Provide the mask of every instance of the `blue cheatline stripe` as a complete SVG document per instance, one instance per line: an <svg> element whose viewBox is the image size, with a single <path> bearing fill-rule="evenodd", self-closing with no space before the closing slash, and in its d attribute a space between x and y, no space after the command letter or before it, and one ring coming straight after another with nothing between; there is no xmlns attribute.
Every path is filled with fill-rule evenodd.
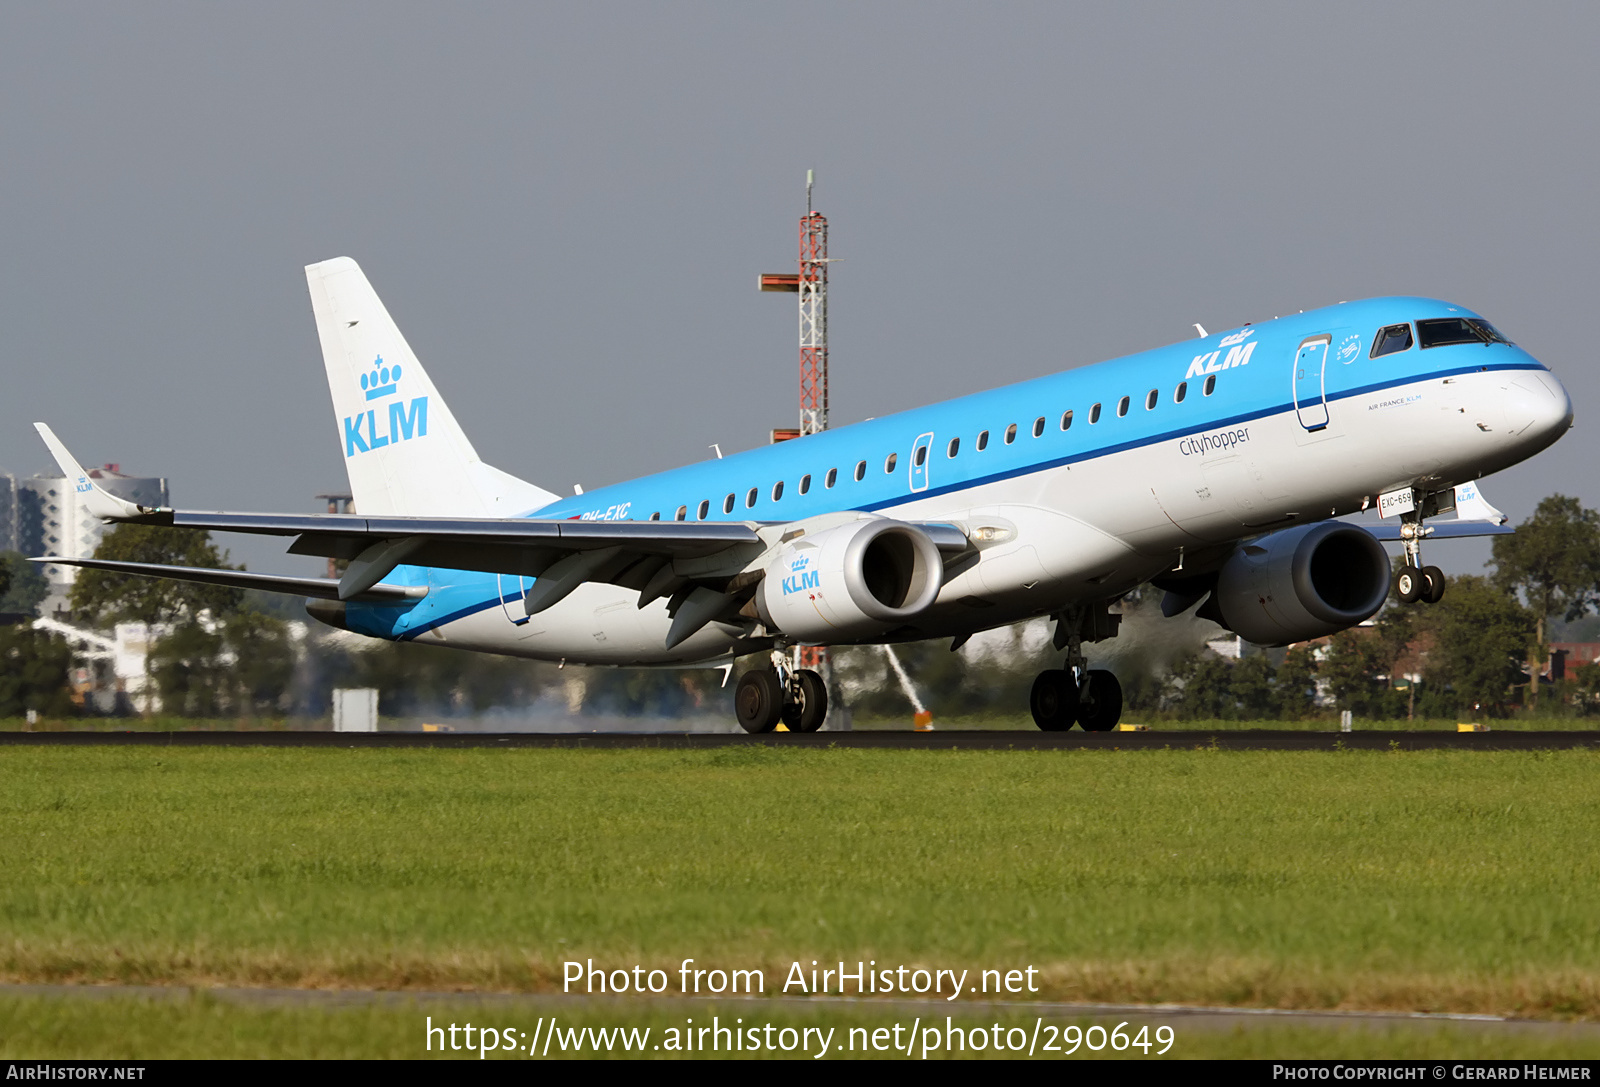
<svg viewBox="0 0 1600 1087"><path fill-rule="evenodd" d="M1270 407L1213 420L1202 425L1169 430L1158 434L1034 463L941 487L902 494L889 499L841 509L859 512L873 512L993 483L1000 482L1213 430L1297 411L1293 400L1284 400ZM1405 386L1470 373L1547 369L1539 363L1516 363L1488 367L1476 366L1456 367L1363 386L1326 396L1327 401L1334 402ZM396 641L409 641L428 631L499 605L521 599L520 592L505 596L497 595L427 622L396 637ZM529 620L512 621L519 626Z"/></svg>
<svg viewBox="0 0 1600 1087"><path fill-rule="evenodd" d="M1200 426L1169 430L1158 434L1034 463L936 488L906 494L852 508L863 512L872 512L992 483L999 482L1185 437L1281 414L1294 413L1297 409L1294 401L1283 401L1270 407L1215 420ZM1459 367L1391 382L1375 383L1325 397L1327 401L1333 402L1422 382L1469 373L1508 370L1542 370L1544 366L1536 364L1512 364L1493 367Z"/></svg>

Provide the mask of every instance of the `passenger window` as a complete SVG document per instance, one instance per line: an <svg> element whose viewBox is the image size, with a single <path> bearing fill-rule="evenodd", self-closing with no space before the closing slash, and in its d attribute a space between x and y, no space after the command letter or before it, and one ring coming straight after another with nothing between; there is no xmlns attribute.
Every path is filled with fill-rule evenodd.
<svg viewBox="0 0 1600 1087"><path fill-rule="evenodd" d="M825 489L830 489L834 487L837 477L837 469L833 468L828 471L825 478Z"/></svg>
<svg viewBox="0 0 1600 1087"><path fill-rule="evenodd" d="M1130 404L1130 397L1125 396L1118 401L1117 412L1118 417L1125 417L1128 412Z"/></svg>
<svg viewBox="0 0 1600 1087"><path fill-rule="evenodd" d="M1046 421L1044 417L1040 417L1036 419L1032 429L1032 433L1035 438L1042 436L1045 428Z"/></svg>
<svg viewBox="0 0 1600 1087"><path fill-rule="evenodd" d="M918 446L914 455L914 462L915 466L920 467L925 463L928 447L926 446Z"/></svg>
<svg viewBox="0 0 1600 1087"><path fill-rule="evenodd" d="M1402 352L1414 346L1410 324L1397 324L1380 329L1374 339L1369 358L1376 358L1389 354Z"/></svg>
<svg viewBox="0 0 1600 1087"><path fill-rule="evenodd" d="M1175 388L1174 399L1174 403L1182 403L1186 397L1187 389L1187 382L1182 382Z"/></svg>
<svg viewBox="0 0 1600 1087"><path fill-rule="evenodd" d="M1096 402L1091 408L1089 414L1089 421L1091 425L1098 423L1101 413L1102 404Z"/></svg>
<svg viewBox="0 0 1600 1087"><path fill-rule="evenodd" d="M990 433L986 430L979 434L976 440L976 450L981 451L985 450L987 446Z"/></svg>
<svg viewBox="0 0 1600 1087"><path fill-rule="evenodd" d="M702 521L707 518L709 510L709 500L702 500L698 508L697 515L697 519Z"/></svg>
<svg viewBox="0 0 1600 1087"><path fill-rule="evenodd" d="M1159 398L1159 394L1158 390L1152 388L1147 395L1146 400L1146 410L1153 410L1157 403Z"/></svg>
<svg viewBox="0 0 1600 1087"><path fill-rule="evenodd" d="M808 473L800 479L798 486L798 493L802 496L806 495L809 491L812 477Z"/></svg>
<svg viewBox="0 0 1600 1087"><path fill-rule="evenodd" d="M1216 384L1216 375L1211 375L1207 377L1203 387L1203 395L1210 396L1214 391Z"/></svg>
<svg viewBox="0 0 1600 1087"><path fill-rule="evenodd" d="M1007 445L1014 443L1017 432L1017 424L1010 424L1005 432L1004 441Z"/></svg>
<svg viewBox="0 0 1600 1087"><path fill-rule="evenodd" d="M659 521L661 518L660 512L659 511L651 513L649 520L652 521Z"/></svg>
<svg viewBox="0 0 1600 1087"><path fill-rule="evenodd" d="M675 520L681 522L686 520L687 512L687 505L681 505L677 510L675 516Z"/></svg>
<svg viewBox="0 0 1600 1087"><path fill-rule="evenodd" d="M950 439L947 455L950 459L956 457L959 451L960 441L959 437Z"/></svg>
<svg viewBox="0 0 1600 1087"><path fill-rule="evenodd" d="M865 460L858 462L854 472L854 478L858 483L864 479L866 468Z"/></svg>
<svg viewBox="0 0 1600 1087"><path fill-rule="evenodd" d="M731 493L726 496L722 507L725 514L731 514L735 503L735 495Z"/></svg>
<svg viewBox="0 0 1600 1087"><path fill-rule="evenodd" d="M1069 430L1073 421L1073 410L1068 410L1062 415L1059 428L1063 431Z"/></svg>
<svg viewBox="0 0 1600 1087"><path fill-rule="evenodd" d="M888 474L893 472L897 463L897 453L892 453L887 456L884 465L884 472Z"/></svg>
<svg viewBox="0 0 1600 1087"><path fill-rule="evenodd" d="M758 488L753 487L748 490L745 504L747 508L752 508L756 503L758 496Z"/></svg>
<svg viewBox="0 0 1600 1087"><path fill-rule="evenodd" d="M779 481L772 487L772 501L775 502L781 500L784 490L784 483Z"/></svg>

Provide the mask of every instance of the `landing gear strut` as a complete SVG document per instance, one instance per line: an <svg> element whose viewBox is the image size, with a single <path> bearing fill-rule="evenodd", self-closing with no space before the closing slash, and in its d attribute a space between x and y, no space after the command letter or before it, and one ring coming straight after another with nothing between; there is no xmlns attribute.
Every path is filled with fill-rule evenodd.
<svg viewBox="0 0 1600 1087"><path fill-rule="evenodd" d="M1440 601L1445 593L1446 577L1437 566L1423 566L1420 552L1422 539L1432 531L1424 526L1424 514L1414 511L1402 514L1401 537L1407 559L1395 575L1395 592L1399 600L1405 603L1421 601L1432 604Z"/></svg>
<svg viewBox="0 0 1600 1087"><path fill-rule="evenodd" d="M736 716L741 727L748 733L770 733L781 721L790 732L816 732L826 719L828 701L825 682L819 674L809 669L792 668L786 653L774 650L771 655L772 668L754 668L740 676L735 693Z"/></svg>
<svg viewBox="0 0 1600 1087"><path fill-rule="evenodd" d="M1122 710L1122 693L1119 681L1111 671L1088 668L1081 644L1115 636L1121 616L1109 614L1108 601L1087 607L1075 607L1058 614L1054 646L1067 649L1066 668L1045 670L1035 679L1030 698L1030 708L1037 726L1044 731L1066 731L1076 722L1087 731L1108 731L1115 728Z"/></svg>

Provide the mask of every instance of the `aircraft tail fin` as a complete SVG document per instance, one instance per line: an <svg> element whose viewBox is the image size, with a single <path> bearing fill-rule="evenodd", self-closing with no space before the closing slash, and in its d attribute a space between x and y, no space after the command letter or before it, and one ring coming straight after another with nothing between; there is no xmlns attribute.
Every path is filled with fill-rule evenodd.
<svg viewBox="0 0 1600 1087"><path fill-rule="evenodd" d="M307 279L334 408L338 436L357 513L373 515L508 517L538 509L556 500L557 496L483 462L355 261L342 257L307 266Z"/></svg>

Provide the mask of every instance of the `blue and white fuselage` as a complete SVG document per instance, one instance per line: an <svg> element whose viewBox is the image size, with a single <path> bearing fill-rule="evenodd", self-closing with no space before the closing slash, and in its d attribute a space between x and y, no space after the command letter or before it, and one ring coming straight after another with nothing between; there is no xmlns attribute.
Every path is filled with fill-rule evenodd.
<svg viewBox="0 0 1600 1087"><path fill-rule="evenodd" d="M1428 320L1478 318L1474 312L1429 298L1385 297L1309 311L620 483L525 511L538 520L795 523L866 515L959 526L970 538L978 557L944 582L931 606L893 631L896 639L961 635L1117 595L1233 541L1363 510L1397 487L1442 490L1512 465L1553 443L1569 426L1573 409L1564 388L1543 364L1512 343L1478 341L1373 353L1379 330ZM612 664L667 663L722 658L770 645L759 624L713 624L669 651L662 645L671 623L664 598L639 609L637 591L591 581L531 619L521 604L532 577L401 565L387 580L427 588L426 597L400 606L348 604L347 627L383 639L415 639L537 658ZM880 631L833 641L882 641Z"/></svg>

